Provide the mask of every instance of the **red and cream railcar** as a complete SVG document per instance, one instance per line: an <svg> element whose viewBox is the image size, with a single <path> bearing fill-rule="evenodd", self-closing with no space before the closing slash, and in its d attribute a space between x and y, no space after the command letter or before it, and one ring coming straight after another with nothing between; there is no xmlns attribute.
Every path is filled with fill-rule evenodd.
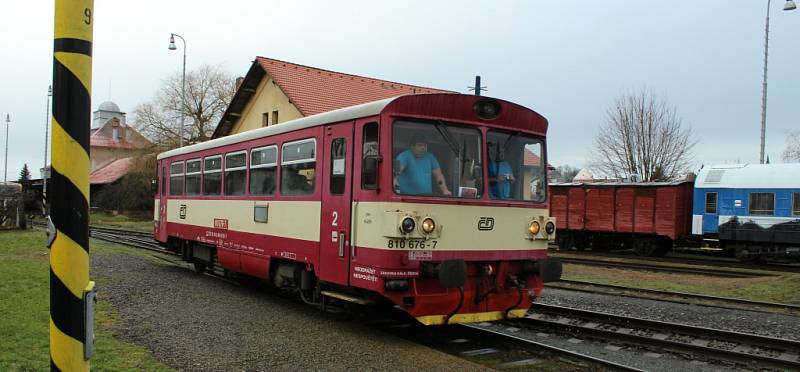
<svg viewBox="0 0 800 372"><path fill-rule="evenodd" d="M546 119L530 109L502 100L459 94L430 94L402 96L337 110L165 152L158 156L159 187L155 202L155 239L178 251L200 271L216 262L228 271L258 277L279 287L299 292L304 301L327 304L344 301L395 305L427 325L491 320L524 316L546 281L560 278L561 262L547 258L547 242L555 236L555 223L549 217L546 193ZM427 143L427 152L437 159L442 178L432 177L433 190L402 190L397 181L405 169L399 155L409 149L410 138L423 136ZM513 176L498 182L490 170L502 161Z"/></svg>

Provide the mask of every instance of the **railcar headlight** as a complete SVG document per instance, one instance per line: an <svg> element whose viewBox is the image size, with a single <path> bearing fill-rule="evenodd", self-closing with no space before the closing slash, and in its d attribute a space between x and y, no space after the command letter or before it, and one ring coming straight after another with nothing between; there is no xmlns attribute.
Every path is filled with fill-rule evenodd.
<svg viewBox="0 0 800 372"><path fill-rule="evenodd" d="M473 110L480 118L485 119L492 119L496 117L500 114L501 108L500 104L496 101L489 99L482 99L473 104Z"/></svg>
<svg viewBox="0 0 800 372"><path fill-rule="evenodd" d="M436 225L433 219L431 218L425 218L423 221L421 226L424 233L428 234L432 233L435 229Z"/></svg>
<svg viewBox="0 0 800 372"><path fill-rule="evenodd" d="M413 218L409 217L405 217L402 221L400 227L400 231L404 233L408 234L413 232L416 226L416 224Z"/></svg>
<svg viewBox="0 0 800 372"><path fill-rule="evenodd" d="M540 224L536 221L532 221L529 226L529 231L532 235L536 235L539 233L540 229Z"/></svg>
<svg viewBox="0 0 800 372"><path fill-rule="evenodd" d="M545 227L545 230L548 235L552 235L555 231L555 225L552 221L548 221Z"/></svg>

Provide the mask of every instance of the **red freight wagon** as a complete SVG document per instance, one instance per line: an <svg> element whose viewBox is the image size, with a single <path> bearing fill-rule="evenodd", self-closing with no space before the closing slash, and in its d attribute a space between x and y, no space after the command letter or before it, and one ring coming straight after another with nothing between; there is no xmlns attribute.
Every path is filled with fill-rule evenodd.
<svg viewBox="0 0 800 372"><path fill-rule="evenodd" d="M559 228L559 233L556 241L560 248L565 249L575 248L581 250L591 247L603 247L618 246L632 249L640 255L663 255L672 247L675 240L690 235L693 182L676 182L616 183L573 183L551 184L549 188L551 216L556 218Z"/></svg>

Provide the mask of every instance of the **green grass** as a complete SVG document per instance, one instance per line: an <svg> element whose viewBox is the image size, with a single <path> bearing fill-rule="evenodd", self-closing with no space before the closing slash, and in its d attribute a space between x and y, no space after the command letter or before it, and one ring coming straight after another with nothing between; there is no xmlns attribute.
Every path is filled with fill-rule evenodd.
<svg viewBox="0 0 800 372"><path fill-rule="evenodd" d="M0 370L5 371L49 370L49 258L44 230L36 229L24 231L10 231L0 232L0 336ZM91 361L94 370L131 370L170 371L168 367L154 360L147 350L142 347L123 342L115 338L114 327L119 318L109 304L103 302L101 296L98 304L95 327L96 333L95 354ZM101 244L91 241L93 254L114 254Z"/></svg>
<svg viewBox="0 0 800 372"><path fill-rule="evenodd" d="M144 214L132 216L124 215L114 215L103 212L92 212L90 215L90 224L94 226L124 229L147 232L153 232L153 222L152 215L144 215Z"/></svg>
<svg viewBox="0 0 800 372"><path fill-rule="evenodd" d="M582 265L564 264L564 279L588 281L604 284L618 285L641 288L683 292L724 297L740 298L757 301L774 302L790 304L800 304L800 274L787 274L783 275L745 278L729 278L694 275L663 273L593 267Z"/></svg>

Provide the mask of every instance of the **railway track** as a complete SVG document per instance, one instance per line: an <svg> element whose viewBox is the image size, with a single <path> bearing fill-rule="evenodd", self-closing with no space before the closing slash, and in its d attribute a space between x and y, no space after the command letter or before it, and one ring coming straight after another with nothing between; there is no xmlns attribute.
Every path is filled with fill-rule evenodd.
<svg viewBox="0 0 800 372"><path fill-rule="evenodd" d="M732 309L800 316L800 305L774 303L724 297L703 295L680 292L655 290L603 284L590 282L562 279L560 282L546 283L546 287L609 295L630 297L697 305L718 307Z"/></svg>
<svg viewBox="0 0 800 372"><path fill-rule="evenodd" d="M648 257L636 256L631 253L621 252L568 251L560 251L556 248L551 247L549 251L550 256L563 258L601 261L607 261L610 259L618 259L631 260L638 263L647 262L651 262L655 265L667 265L671 264L700 266L717 268L724 271L744 270L746 272L759 272L765 275L779 275L783 273L800 273L800 264L793 264L777 262L758 264L747 264L732 260L727 260L719 258L675 257Z"/></svg>
<svg viewBox="0 0 800 372"><path fill-rule="evenodd" d="M646 263L623 261L618 261L600 260L591 258L577 257L570 257L558 255L551 255L561 259L562 263L569 263L590 266L611 268L628 269L647 271L672 273L735 278L743 278L765 276L776 276L780 274L768 272L745 271L732 269L698 267L678 266L660 263Z"/></svg>
<svg viewBox="0 0 800 372"><path fill-rule="evenodd" d="M800 368L800 343L781 339L625 317L540 304L536 304L534 314L527 318L503 322L518 327L554 330L562 333L567 332L615 342L622 342L637 347L690 353L708 358L747 364L755 361L760 366L795 369ZM412 322L388 321L381 323L365 324L496 369L524 368L546 360L564 363L578 369L604 369L630 371L640 371L637 368L557 347L478 325L455 325L435 328L435 337L431 337L431 327L420 327ZM800 306L757 302L661 291L644 290L574 281L565 281L552 287L607 294L611 289L617 295L626 295L624 291L643 292L662 300L668 296L678 297L669 301L709 305L709 302L724 303L725 307L762 311L800 314ZM175 256L153 241L149 234L127 230L91 227L91 234L94 238ZM161 257L166 261L190 269L191 265ZM228 281L221 269L209 274Z"/></svg>
<svg viewBox="0 0 800 372"><path fill-rule="evenodd" d="M766 367L795 370L800 368L800 342L796 341L702 327L623 316L559 306L538 304L533 307L533 313L527 318L508 320L502 323L525 329L547 330L562 333L566 331L577 337L585 337L601 339L635 346L694 355L698 359L710 359L748 364L752 367L762 368Z"/></svg>

